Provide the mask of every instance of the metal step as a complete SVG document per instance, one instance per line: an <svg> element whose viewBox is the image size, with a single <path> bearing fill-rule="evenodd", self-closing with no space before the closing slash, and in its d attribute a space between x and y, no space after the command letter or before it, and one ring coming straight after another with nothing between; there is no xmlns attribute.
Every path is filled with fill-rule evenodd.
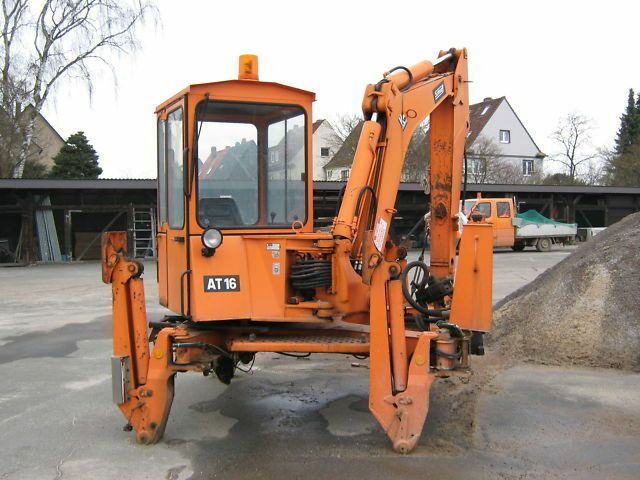
<svg viewBox="0 0 640 480"><path fill-rule="evenodd" d="M345 335L292 335L282 336L260 335L244 336L230 340L227 344L230 351L263 352L340 353L369 353L370 345L368 335L364 334L357 334L353 336Z"/></svg>

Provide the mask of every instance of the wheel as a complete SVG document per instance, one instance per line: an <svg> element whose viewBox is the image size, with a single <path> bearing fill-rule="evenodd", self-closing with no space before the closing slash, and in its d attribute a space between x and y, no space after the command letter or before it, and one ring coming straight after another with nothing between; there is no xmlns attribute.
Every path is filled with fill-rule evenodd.
<svg viewBox="0 0 640 480"><path fill-rule="evenodd" d="M552 241L548 238L539 238L536 244L536 250L540 252L547 252L551 250Z"/></svg>
<svg viewBox="0 0 640 480"><path fill-rule="evenodd" d="M520 252L524 250L526 246L525 244L516 244L511 247L513 251L518 252Z"/></svg>

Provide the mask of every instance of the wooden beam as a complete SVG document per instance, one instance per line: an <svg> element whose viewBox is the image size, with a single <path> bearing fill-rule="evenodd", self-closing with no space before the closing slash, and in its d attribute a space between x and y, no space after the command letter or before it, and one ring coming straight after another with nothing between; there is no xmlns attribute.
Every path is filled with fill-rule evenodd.
<svg viewBox="0 0 640 480"><path fill-rule="evenodd" d="M123 212L118 212L96 237L94 237L90 243L84 249L77 258L76 261L80 261L90 248L97 240L101 238L102 234L106 232L118 219L125 212L121 211Z"/></svg>

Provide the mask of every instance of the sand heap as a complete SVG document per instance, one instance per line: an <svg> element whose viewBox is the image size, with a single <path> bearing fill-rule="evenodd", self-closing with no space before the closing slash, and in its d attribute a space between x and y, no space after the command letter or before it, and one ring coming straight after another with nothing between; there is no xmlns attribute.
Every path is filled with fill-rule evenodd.
<svg viewBox="0 0 640 480"><path fill-rule="evenodd" d="M640 212L624 218L581 246L573 253L530 283L507 297L497 304L494 314L494 327L487 339L488 349L500 353L509 359L529 361L542 364L595 366L640 371Z"/></svg>

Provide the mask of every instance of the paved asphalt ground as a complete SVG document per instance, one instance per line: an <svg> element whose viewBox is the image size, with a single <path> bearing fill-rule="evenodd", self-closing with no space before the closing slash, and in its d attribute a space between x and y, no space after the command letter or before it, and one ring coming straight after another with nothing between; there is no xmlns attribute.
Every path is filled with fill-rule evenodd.
<svg viewBox="0 0 640 480"><path fill-rule="evenodd" d="M443 400L451 382L441 381L434 386L429 416L419 447L408 456L394 454L384 433L367 411L367 368L352 367L353 357L318 355L302 361L271 354L261 354L252 374L239 374L228 388L213 379L193 374L179 375L176 385L176 397L163 443L153 446L136 445L132 433L122 431L125 420L111 402L110 357L110 288L100 282L100 266L96 263L0 269L0 479L96 479L311 478L392 479L397 478L498 479L640 479L640 375L607 370L572 369L523 365L503 370L486 386L478 390L478 402L469 440L441 439L437 431L448 422L461 421L451 413L457 407ZM524 284L569 254L563 250L546 253L528 252L495 254L495 301ZM162 316L155 283L155 264L147 264L147 299L151 318ZM475 364L477 369L492 368L486 356Z"/></svg>

